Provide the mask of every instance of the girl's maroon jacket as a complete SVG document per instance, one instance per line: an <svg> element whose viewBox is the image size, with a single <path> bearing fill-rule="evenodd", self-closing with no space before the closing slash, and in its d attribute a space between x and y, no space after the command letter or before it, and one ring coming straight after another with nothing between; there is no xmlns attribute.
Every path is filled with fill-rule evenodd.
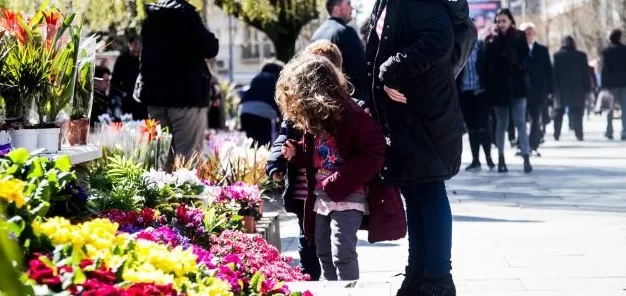
<svg viewBox="0 0 626 296"><path fill-rule="evenodd" d="M396 187L390 187L377 181L377 173L383 168L386 146L386 142L382 131L376 122L358 106L350 101L344 111L344 119L336 131L335 140L340 154L345 161L338 171L323 182L322 188L333 201L341 201L350 194L365 184L369 189L368 202L370 209L370 214L366 219L364 225L369 234L368 241L372 242L401 239L406 235L406 221L405 214L399 191ZM290 161L295 165L306 168L306 172L309 192L305 203L304 224L305 236L309 242L313 241L316 214L313 210L315 199L314 190L316 186L316 169L313 163L313 155L315 151L313 135L306 133L301 141L296 144L297 149L296 156Z"/></svg>

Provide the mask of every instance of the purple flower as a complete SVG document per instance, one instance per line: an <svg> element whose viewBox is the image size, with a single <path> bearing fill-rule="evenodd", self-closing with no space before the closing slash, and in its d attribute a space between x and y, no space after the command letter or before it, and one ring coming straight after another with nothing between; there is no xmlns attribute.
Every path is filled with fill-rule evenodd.
<svg viewBox="0 0 626 296"><path fill-rule="evenodd" d="M9 143L7 144L0 145L0 156L4 156L10 152L11 148L11 144Z"/></svg>

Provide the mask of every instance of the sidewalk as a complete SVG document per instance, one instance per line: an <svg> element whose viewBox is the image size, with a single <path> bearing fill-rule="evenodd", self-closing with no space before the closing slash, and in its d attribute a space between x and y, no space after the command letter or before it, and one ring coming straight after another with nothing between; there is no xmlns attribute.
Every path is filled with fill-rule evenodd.
<svg viewBox="0 0 626 296"><path fill-rule="evenodd" d="M506 175L485 171L478 173L463 172L447 183L454 218L453 243L453 273L459 295L525 295L576 296L581 295L624 296L626 287L626 142L605 140L603 136L605 119L597 117L585 122L586 142L577 142L572 132L564 131L560 142L554 142L550 131L541 150L543 157L531 159L536 170L530 175L522 174L522 159L515 157L513 150L508 151L507 159L511 172ZM358 249L361 268L361 283L386 285L379 289L369 289L372 295L389 295L387 291L395 291L403 278L392 276L402 272L407 258L407 240L374 244L366 243L366 233L359 233L360 240ZM295 217L283 215L281 222L281 241L284 254L298 259L297 246L298 227ZM464 153L464 166L471 160L469 153Z"/></svg>

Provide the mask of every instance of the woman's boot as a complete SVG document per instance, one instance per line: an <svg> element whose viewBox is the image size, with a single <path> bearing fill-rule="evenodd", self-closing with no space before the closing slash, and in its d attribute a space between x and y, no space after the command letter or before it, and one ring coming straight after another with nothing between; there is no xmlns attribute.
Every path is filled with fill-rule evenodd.
<svg viewBox="0 0 626 296"><path fill-rule="evenodd" d="M530 159L529 155L525 155L523 156L524 162L524 172L527 173L527 174L532 172L533 170L533 168L530 163Z"/></svg>
<svg viewBox="0 0 626 296"><path fill-rule="evenodd" d="M498 172L501 173L507 173L508 171L507 164L506 166L504 155L500 155L499 157L498 168Z"/></svg>
<svg viewBox="0 0 626 296"><path fill-rule="evenodd" d="M405 277L402 283L400 288L395 296L413 296L417 294L418 288L423 280L423 276L421 273L417 273L407 266L405 270Z"/></svg>
<svg viewBox="0 0 626 296"><path fill-rule="evenodd" d="M420 285L417 292L416 296L456 296L456 289L453 281L451 275L450 277L441 279L429 279L427 276Z"/></svg>

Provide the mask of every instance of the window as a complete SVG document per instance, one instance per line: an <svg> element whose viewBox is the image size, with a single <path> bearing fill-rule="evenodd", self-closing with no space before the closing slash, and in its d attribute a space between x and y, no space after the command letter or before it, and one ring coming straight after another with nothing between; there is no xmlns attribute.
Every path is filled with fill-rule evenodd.
<svg viewBox="0 0 626 296"><path fill-rule="evenodd" d="M261 32L254 28L248 26L244 29L243 40L241 47L241 58L245 60L256 60L270 58L275 56L274 48L270 40Z"/></svg>

